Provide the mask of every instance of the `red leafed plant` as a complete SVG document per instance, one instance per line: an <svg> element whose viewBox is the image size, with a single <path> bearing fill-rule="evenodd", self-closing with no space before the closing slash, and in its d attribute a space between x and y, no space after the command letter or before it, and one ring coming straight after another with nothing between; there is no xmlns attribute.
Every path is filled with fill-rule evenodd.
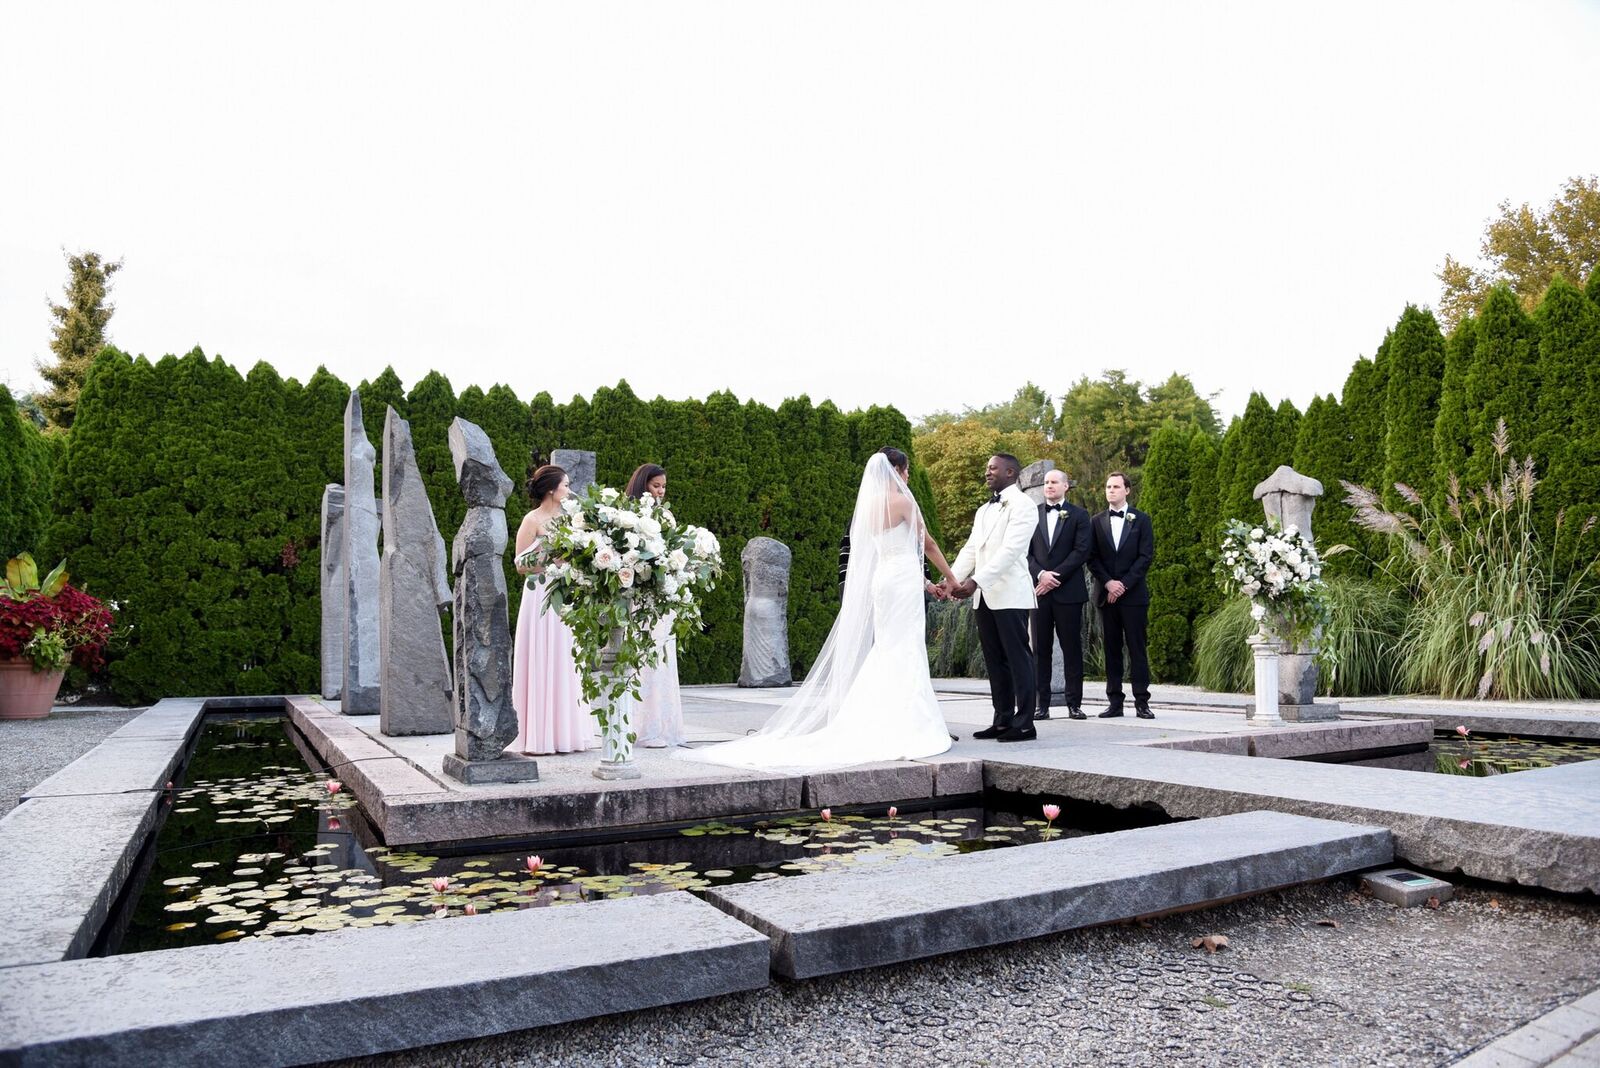
<svg viewBox="0 0 1600 1068"><path fill-rule="evenodd" d="M40 581L37 568L30 554L24 553L7 562L4 578L0 582L0 657L19 657L31 660L36 671L63 670L69 662L91 671L102 666L104 649L111 635L113 620L111 611L98 599L68 584L64 561Z"/></svg>

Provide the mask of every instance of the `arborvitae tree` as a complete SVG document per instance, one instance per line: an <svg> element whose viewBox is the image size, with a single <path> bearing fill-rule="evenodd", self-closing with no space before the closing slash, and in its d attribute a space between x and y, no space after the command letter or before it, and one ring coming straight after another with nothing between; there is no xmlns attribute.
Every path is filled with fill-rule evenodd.
<svg viewBox="0 0 1600 1068"><path fill-rule="evenodd" d="M1433 440L1445 363L1445 341L1431 312L1407 305L1393 331L1388 357L1388 379L1386 385L1385 471L1382 483L1383 497L1390 508L1402 507L1404 501L1394 487L1397 482L1407 485L1425 496L1430 496L1434 470Z"/></svg>
<svg viewBox="0 0 1600 1068"><path fill-rule="evenodd" d="M1452 479L1464 479L1467 475L1467 464L1472 455L1471 424L1466 387L1467 373L1474 360L1478 334L1478 320L1469 316L1460 323L1447 341L1438 412L1434 430L1434 470L1432 506L1436 512L1443 512L1446 506L1446 498Z"/></svg>
<svg viewBox="0 0 1600 1068"><path fill-rule="evenodd" d="M49 522L56 463L63 438L59 435L45 436L16 404L4 385L0 385L0 562L27 550L37 558L43 555L43 543ZM40 566L49 567L54 563L40 559Z"/></svg>
<svg viewBox="0 0 1600 1068"><path fill-rule="evenodd" d="M1494 468L1493 451L1482 446L1491 440L1499 420L1504 419L1517 455L1530 451L1535 434L1534 420L1535 404L1539 386L1537 330L1510 289L1501 285L1491 292L1478 319L1476 347L1464 381L1470 436L1476 447L1467 464L1466 482L1478 487L1488 480Z"/></svg>
<svg viewBox="0 0 1600 1068"><path fill-rule="evenodd" d="M1220 591L1210 577L1214 551L1220 537L1220 529L1218 484L1221 442L1205 429L1197 427L1191 431L1189 448L1190 484L1186 505L1187 525L1195 534L1187 562L1192 574L1199 579L1196 618L1220 601Z"/></svg>
<svg viewBox="0 0 1600 1068"><path fill-rule="evenodd" d="M596 452L597 482L622 489L634 470L642 463L660 462L650 406L638 398L624 379L614 388L597 388L589 410L590 443L582 447Z"/></svg>
<svg viewBox="0 0 1600 1068"><path fill-rule="evenodd" d="M1273 452L1275 462L1269 472L1278 466L1290 463L1297 438L1299 425L1302 417L1297 407L1287 397L1275 408L1275 438Z"/></svg>
<svg viewBox="0 0 1600 1068"><path fill-rule="evenodd" d="M789 494L788 467L779 438L777 412L754 401L747 401L744 408L745 443L756 532L769 536L773 526L775 511Z"/></svg>
<svg viewBox="0 0 1600 1068"><path fill-rule="evenodd" d="M1595 447L1598 427L1585 420L1594 404L1593 392L1600 383L1600 310L1577 288L1558 275L1547 291L1534 316L1539 335L1539 378L1541 385L1536 405L1538 436L1531 444L1537 472L1545 483L1534 503L1544 521L1553 521L1562 509L1599 500L1595 494L1597 483Z"/></svg>
<svg viewBox="0 0 1600 1068"><path fill-rule="evenodd" d="M744 406L728 391L712 393L699 408L704 430L699 439L699 469L691 483L693 494L687 502L672 501L678 517L717 532L723 548L724 575L703 605L704 638L684 646L683 659L696 679L730 679L738 675L742 654L743 584L741 556L748 539L759 532L759 518L744 443L746 431ZM669 499L673 499L674 474L669 467L668 479Z"/></svg>
<svg viewBox="0 0 1600 1068"><path fill-rule="evenodd" d="M417 466L427 490L435 521L448 546L465 517L466 505L455 476L453 459L449 451L448 430L457 413L457 401L449 380L435 370L419 380L407 396L405 407L398 412L409 422ZM373 440L382 453L382 435Z"/></svg>
<svg viewBox="0 0 1600 1068"><path fill-rule="evenodd" d="M1380 487L1385 465L1386 421L1385 411L1389 365L1388 353L1394 335L1390 330L1371 361L1359 359L1346 379L1341 398L1341 405L1351 442L1352 481L1374 488Z"/></svg>
<svg viewBox="0 0 1600 1068"><path fill-rule="evenodd" d="M1191 430L1170 422L1156 431L1149 448L1138 493L1138 507L1149 515L1157 534L1155 554L1148 576L1151 599L1151 617L1149 627L1149 655L1153 678L1165 682L1186 682L1190 674L1191 620L1199 608L1200 592L1189 566L1193 548L1202 534L1187 522L1188 498L1191 485Z"/></svg>
<svg viewBox="0 0 1600 1068"><path fill-rule="evenodd" d="M533 398L529 406L530 411L531 441L532 455L529 461L534 469L549 462L554 449L559 447L560 436L559 419L557 408L548 392L542 391Z"/></svg>
<svg viewBox="0 0 1600 1068"><path fill-rule="evenodd" d="M789 593L790 653L797 675L804 674L831 626L836 601L838 544L846 529L846 517L838 514L839 486L830 483L833 473L822 459L826 437L834 428L823 428L827 421L806 396L786 400L778 409L779 436L788 458L789 495L775 511L773 536L793 550ZM860 480L848 489L853 498Z"/></svg>
<svg viewBox="0 0 1600 1068"><path fill-rule="evenodd" d="M323 490L328 483L343 484L343 414L350 388L320 365L302 388L291 379L287 384L288 439L295 444L291 510L304 516L303 535L311 546L297 550L301 565L293 571L289 647L311 658L319 655L321 623L320 584L323 547L321 540L321 505ZM320 666L314 673L297 679L297 689L314 689L320 676ZM302 584L315 580L314 588Z"/></svg>
<svg viewBox="0 0 1600 1068"><path fill-rule="evenodd" d="M52 423L61 427L72 427L78 397L93 358L107 342L105 329L115 308L106 301L112 274L121 269L121 262L107 262L95 251L68 256L69 279L65 289L66 303L51 305L50 310L56 321L50 346L55 361L38 363L38 370L51 388L36 398Z"/></svg>
<svg viewBox="0 0 1600 1068"><path fill-rule="evenodd" d="M1243 418L1235 415L1218 443L1218 457L1214 482L1215 498L1212 504L1212 511L1219 525L1231 516L1231 509L1224 505L1224 501L1231 498L1234 474L1238 468Z"/></svg>
<svg viewBox="0 0 1600 1068"><path fill-rule="evenodd" d="M1261 513L1261 507L1253 496L1253 489L1281 464L1287 461L1291 450L1283 447L1285 436L1279 432L1280 416L1260 393L1252 393L1236 432L1231 428L1223 443L1225 467L1229 468L1230 481L1221 489L1220 514L1222 519L1251 519Z"/></svg>
<svg viewBox="0 0 1600 1068"><path fill-rule="evenodd" d="M1313 535L1320 552L1342 543L1364 551L1369 544L1365 534L1352 523L1352 511L1345 501L1341 480L1356 482L1349 433L1343 410L1336 398L1330 394L1325 397L1314 397L1301 420L1294 453L1293 465L1297 471L1322 483L1325 492L1316 505L1313 517ZM1365 558L1354 552L1328 558L1326 566L1333 573L1365 574L1371 569Z"/></svg>

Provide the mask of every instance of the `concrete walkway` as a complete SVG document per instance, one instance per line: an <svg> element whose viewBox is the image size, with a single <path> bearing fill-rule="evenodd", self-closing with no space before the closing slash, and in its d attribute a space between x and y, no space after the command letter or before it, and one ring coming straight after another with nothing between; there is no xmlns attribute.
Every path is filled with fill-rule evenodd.
<svg viewBox="0 0 1600 1068"><path fill-rule="evenodd" d="M1460 1068L1600 1068L1600 989L1550 1012L1499 1038L1455 1063Z"/></svg>

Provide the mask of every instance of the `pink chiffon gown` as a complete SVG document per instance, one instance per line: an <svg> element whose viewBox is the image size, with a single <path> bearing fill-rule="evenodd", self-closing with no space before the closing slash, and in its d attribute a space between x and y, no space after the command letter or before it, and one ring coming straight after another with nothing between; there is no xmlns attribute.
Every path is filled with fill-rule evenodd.
<svg viewBox="0 0 1600 1068"><path fill-rule="evenodd" d="M582 703L579 675L572 658L572 633L554 611L542 611L546 598L544 580L536 576L525 592L519 608L513 654L513 703L518 717L519 733L511 748L515 752L537 755L579 752L596 746L594 721Z"/></svg>
<svg viewBox="0 0 1600 1068"><path fill-rule="evenodd" d="M660 661L656 667L644 669L641 676L641 699L636 705L633 714L637 745L653 748L676 746L684 741L683 711L680 691L675 637L671 636L672 616L667 616L656 626L653 636L657 644L664 646Z"/></svg>

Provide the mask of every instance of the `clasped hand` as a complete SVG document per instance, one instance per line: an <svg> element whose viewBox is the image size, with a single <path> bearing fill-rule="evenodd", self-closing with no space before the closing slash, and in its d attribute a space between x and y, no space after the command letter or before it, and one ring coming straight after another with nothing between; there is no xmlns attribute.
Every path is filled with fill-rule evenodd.
<svg viewBox="0 0 1600 1068"><path fill-rule="evenodd" d="M949 577L937 585L930 582L924 583L928 593L942 601L970 598L977 590L976 583L970 579L959 583L954 583Z"/></svg>

